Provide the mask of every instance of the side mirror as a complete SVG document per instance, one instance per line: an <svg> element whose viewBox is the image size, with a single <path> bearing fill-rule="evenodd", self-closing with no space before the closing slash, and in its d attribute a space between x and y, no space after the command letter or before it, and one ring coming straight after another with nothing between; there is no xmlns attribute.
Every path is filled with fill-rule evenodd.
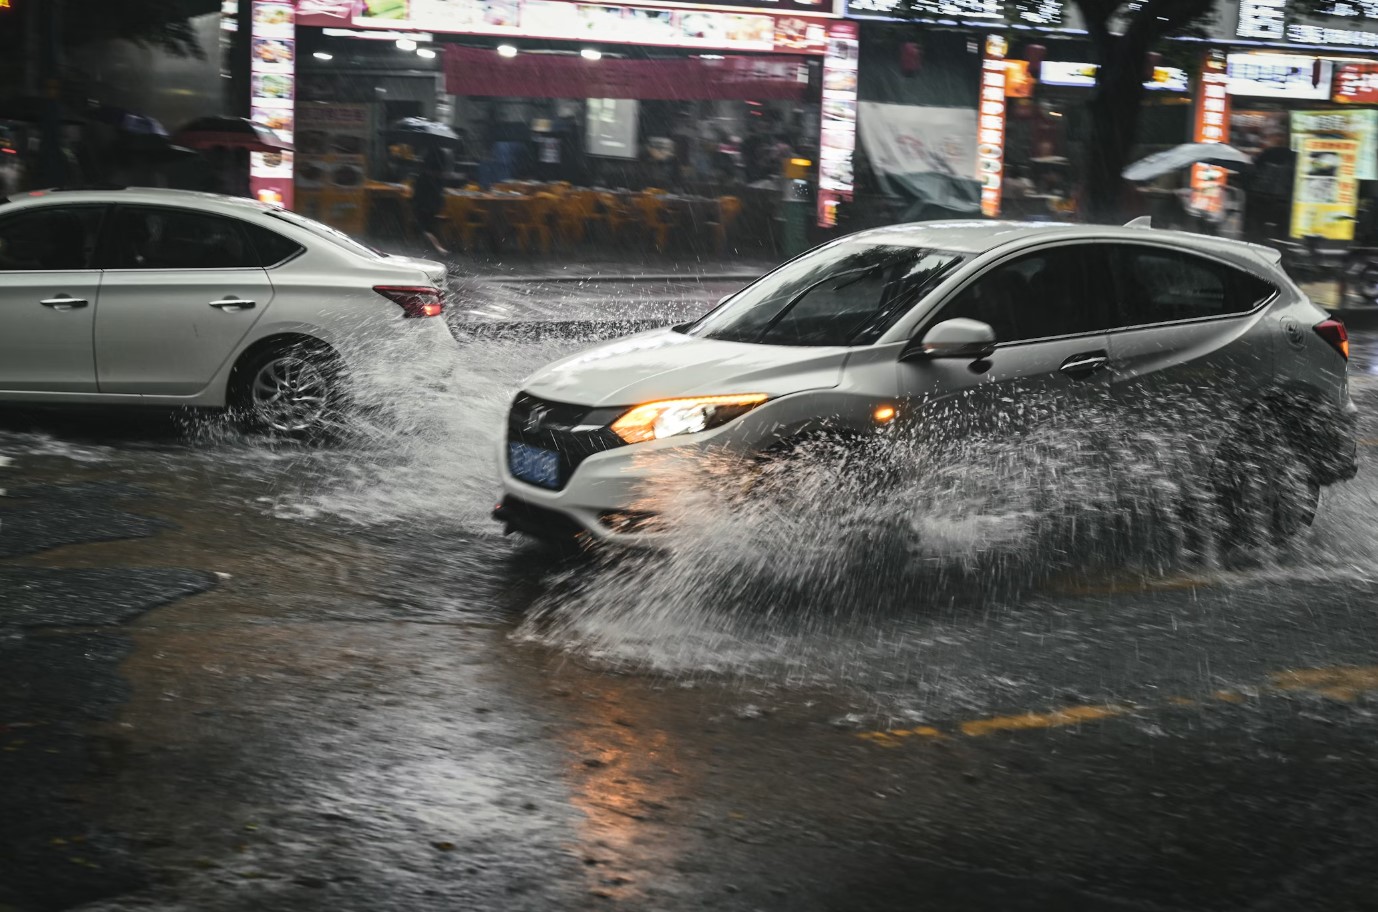
<svg viewBox="0 0 1378 912"><path fill-rule="evenodd" d="M951 358L974 360L984 359L994 352L996 345L996 334L989 324L967 318L953 318L939 323L929 329L919 344L906 352L906 357Z"/></svg>

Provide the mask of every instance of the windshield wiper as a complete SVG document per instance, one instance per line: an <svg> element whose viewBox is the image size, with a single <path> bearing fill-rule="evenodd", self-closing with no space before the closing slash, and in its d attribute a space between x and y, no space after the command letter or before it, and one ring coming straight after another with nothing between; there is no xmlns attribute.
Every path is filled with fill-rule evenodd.
<svg viewBox="0 0 1378 912"><path fill-rule="evenodd" d="M840 285L834 290L840 290L882 269L882 264L876 263L867 266L832 274L809 285L794 296L761 330L753 341L758 344L762 344L765 338L790 312L797 305L810 293L823 284L843 277L855 275L853 280Z"/></svg>

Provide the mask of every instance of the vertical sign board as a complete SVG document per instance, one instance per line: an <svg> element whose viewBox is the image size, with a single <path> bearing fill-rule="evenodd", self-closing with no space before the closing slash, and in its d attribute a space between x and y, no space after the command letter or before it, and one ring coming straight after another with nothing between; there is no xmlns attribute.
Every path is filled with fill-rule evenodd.
<svg viewBox="0 0 1378 912"><path fill-rule="evenodd" d="M295 64L295 5L289 0L253 0L250 37L251 53L251 119L270 128L286 142L291 142L294 130ZM261 201L280 204L287 208L293 207L293 152L250 152L250 189L253 196Z"/></svg>
<svg viewBox="0 0 1378 912"><path fill-rule="evenodd" d="M1307 136L1302 139L1297 160L1290 234L1294 238L1317 236L1332 240L1350 240L1354 239L1358 189L1357 172L1360 142L1353 139L1337 139Z"/></svg>
<svg viewBox="0 0 1378 912"><path fill-rule="evenodd" d="M983 59L981 92L978 110L977 177L980 186L982 214L994 219L1000 214L1005 137L1007 67L1006 63L1007 41L1003 36L991 34L985 38L985 54Z"/></svg>
<svg viewBox="0 0 1378 912"><path fill-rule="evenodd" d="M1225 61L1218 55L1207 52L1197 89L1194 135L1194 141L1200 143L1223 143L1229 141L1230 106ZM1226 173L1222 168L1202 163L1192 165L1190 202L1188 208L1203 215L1218 215L1223 208Z"/></svg>
<svg viewBox="0 0 1378 912"><path fill-rule="evenodd" d="M857 130L857 85L859 54L858 25L853 22L833 22L828 25L825 56L823 62L822 115L820 135L820 163L817 220L819 227L834 227L837 223L837 208L840 202L850 202L853 196L853 160Z"/></svg>
<svg viewBox="0 0 1378 912"><path fill-rule="evenodd" d="M296 161L295 171L296 211L350 234L362 234L365 228L366 214L365 188L368 143L371 132L369 105L326 102L304 102L297 106Z"/></svg>

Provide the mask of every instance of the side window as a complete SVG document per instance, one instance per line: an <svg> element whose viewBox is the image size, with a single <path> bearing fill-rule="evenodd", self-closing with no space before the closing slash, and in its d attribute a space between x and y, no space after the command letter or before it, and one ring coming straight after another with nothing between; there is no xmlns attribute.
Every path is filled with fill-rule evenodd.
<svg viewBox="0 0 1378 912"><path fill-rule="evenodd" d="M292 258L305 249L302 245L266 228L249 223L241 223L240 227L248 234L251 243L258 257L259 264L266 268L278 265Z"/></svg>
<svg viewBox="0 0 1378 912"><path fill-rule="evenodd" d="M43 206L22 211L0 221L0 271L22 271L39 270L66 271L92 268L94 251L104 206Z"/></svg>
<svg viewBox="0 0 1378 912"><path fill-rule="evenodd" d="M111 268L140 269L226 269L258 266L258 258L235 220L215 215L170 208L123 207L116 211L114 229L111 233Z"/></svg>
<svg viewBox="0 0 1378 912"><path fill-rule="evenodd" d="M1122 310L1121 321L1124 325L1143 325L1247 313L1276 291L1271 284L1234 267L1188 254L1159 248L1125 246L1119 254Z"/></svg>
<svg viewBox="0 0 1378 912"><path fill-rule="evenodd" d="M1101 331L1109 327L1109 297L1104 265L1103 247L1099 245L1077 245L1050 249L1000 264L969 285L942 309L937 320L965 317L987 323L994 329L997 341L1004 343Z"/></svg>

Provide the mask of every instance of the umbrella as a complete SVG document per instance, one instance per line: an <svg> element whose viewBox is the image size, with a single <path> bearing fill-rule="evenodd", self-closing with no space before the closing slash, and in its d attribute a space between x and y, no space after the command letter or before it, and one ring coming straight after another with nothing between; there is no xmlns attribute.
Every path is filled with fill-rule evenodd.
<svg viewBox="0 0 1378 912"><path fill-rule="evenodd" d="M387 138L391 141L413 142L417 140L431 140L443 143L458 145L461 141L457 134L448 125L418 117L407 117L393 123L386 131Z"/></svg>
<svg viewBox="0 0 1378 912"><path fill-rule="evenodd" d="M1208 163L1222 166L1250 164L1252 160L1248 155L1224 143L1188 143L1147 157L1127 167L1122 173L1123 178L1133 181L1147 181L1162 175L1184 169L1196 163Z"/></svg>
<svg viewBox="0 0 1378 912"><path fill-rule="evenodd" d="M123 134L134 136L152 136L167 137L167 131L158 120L117 107L103 106L92 112L91 118L94 122L108 124L115 127Z"/></svg>
<svg viewBox="0 0 1378 912"><path fill-rule="evenodd" d="M214 148L240 148L255 152L291 151L292 146L280 138L269 128L244 118L224 117L208 117L195 120L183 126L173 137L173 143L199 150Z"/></svg>

